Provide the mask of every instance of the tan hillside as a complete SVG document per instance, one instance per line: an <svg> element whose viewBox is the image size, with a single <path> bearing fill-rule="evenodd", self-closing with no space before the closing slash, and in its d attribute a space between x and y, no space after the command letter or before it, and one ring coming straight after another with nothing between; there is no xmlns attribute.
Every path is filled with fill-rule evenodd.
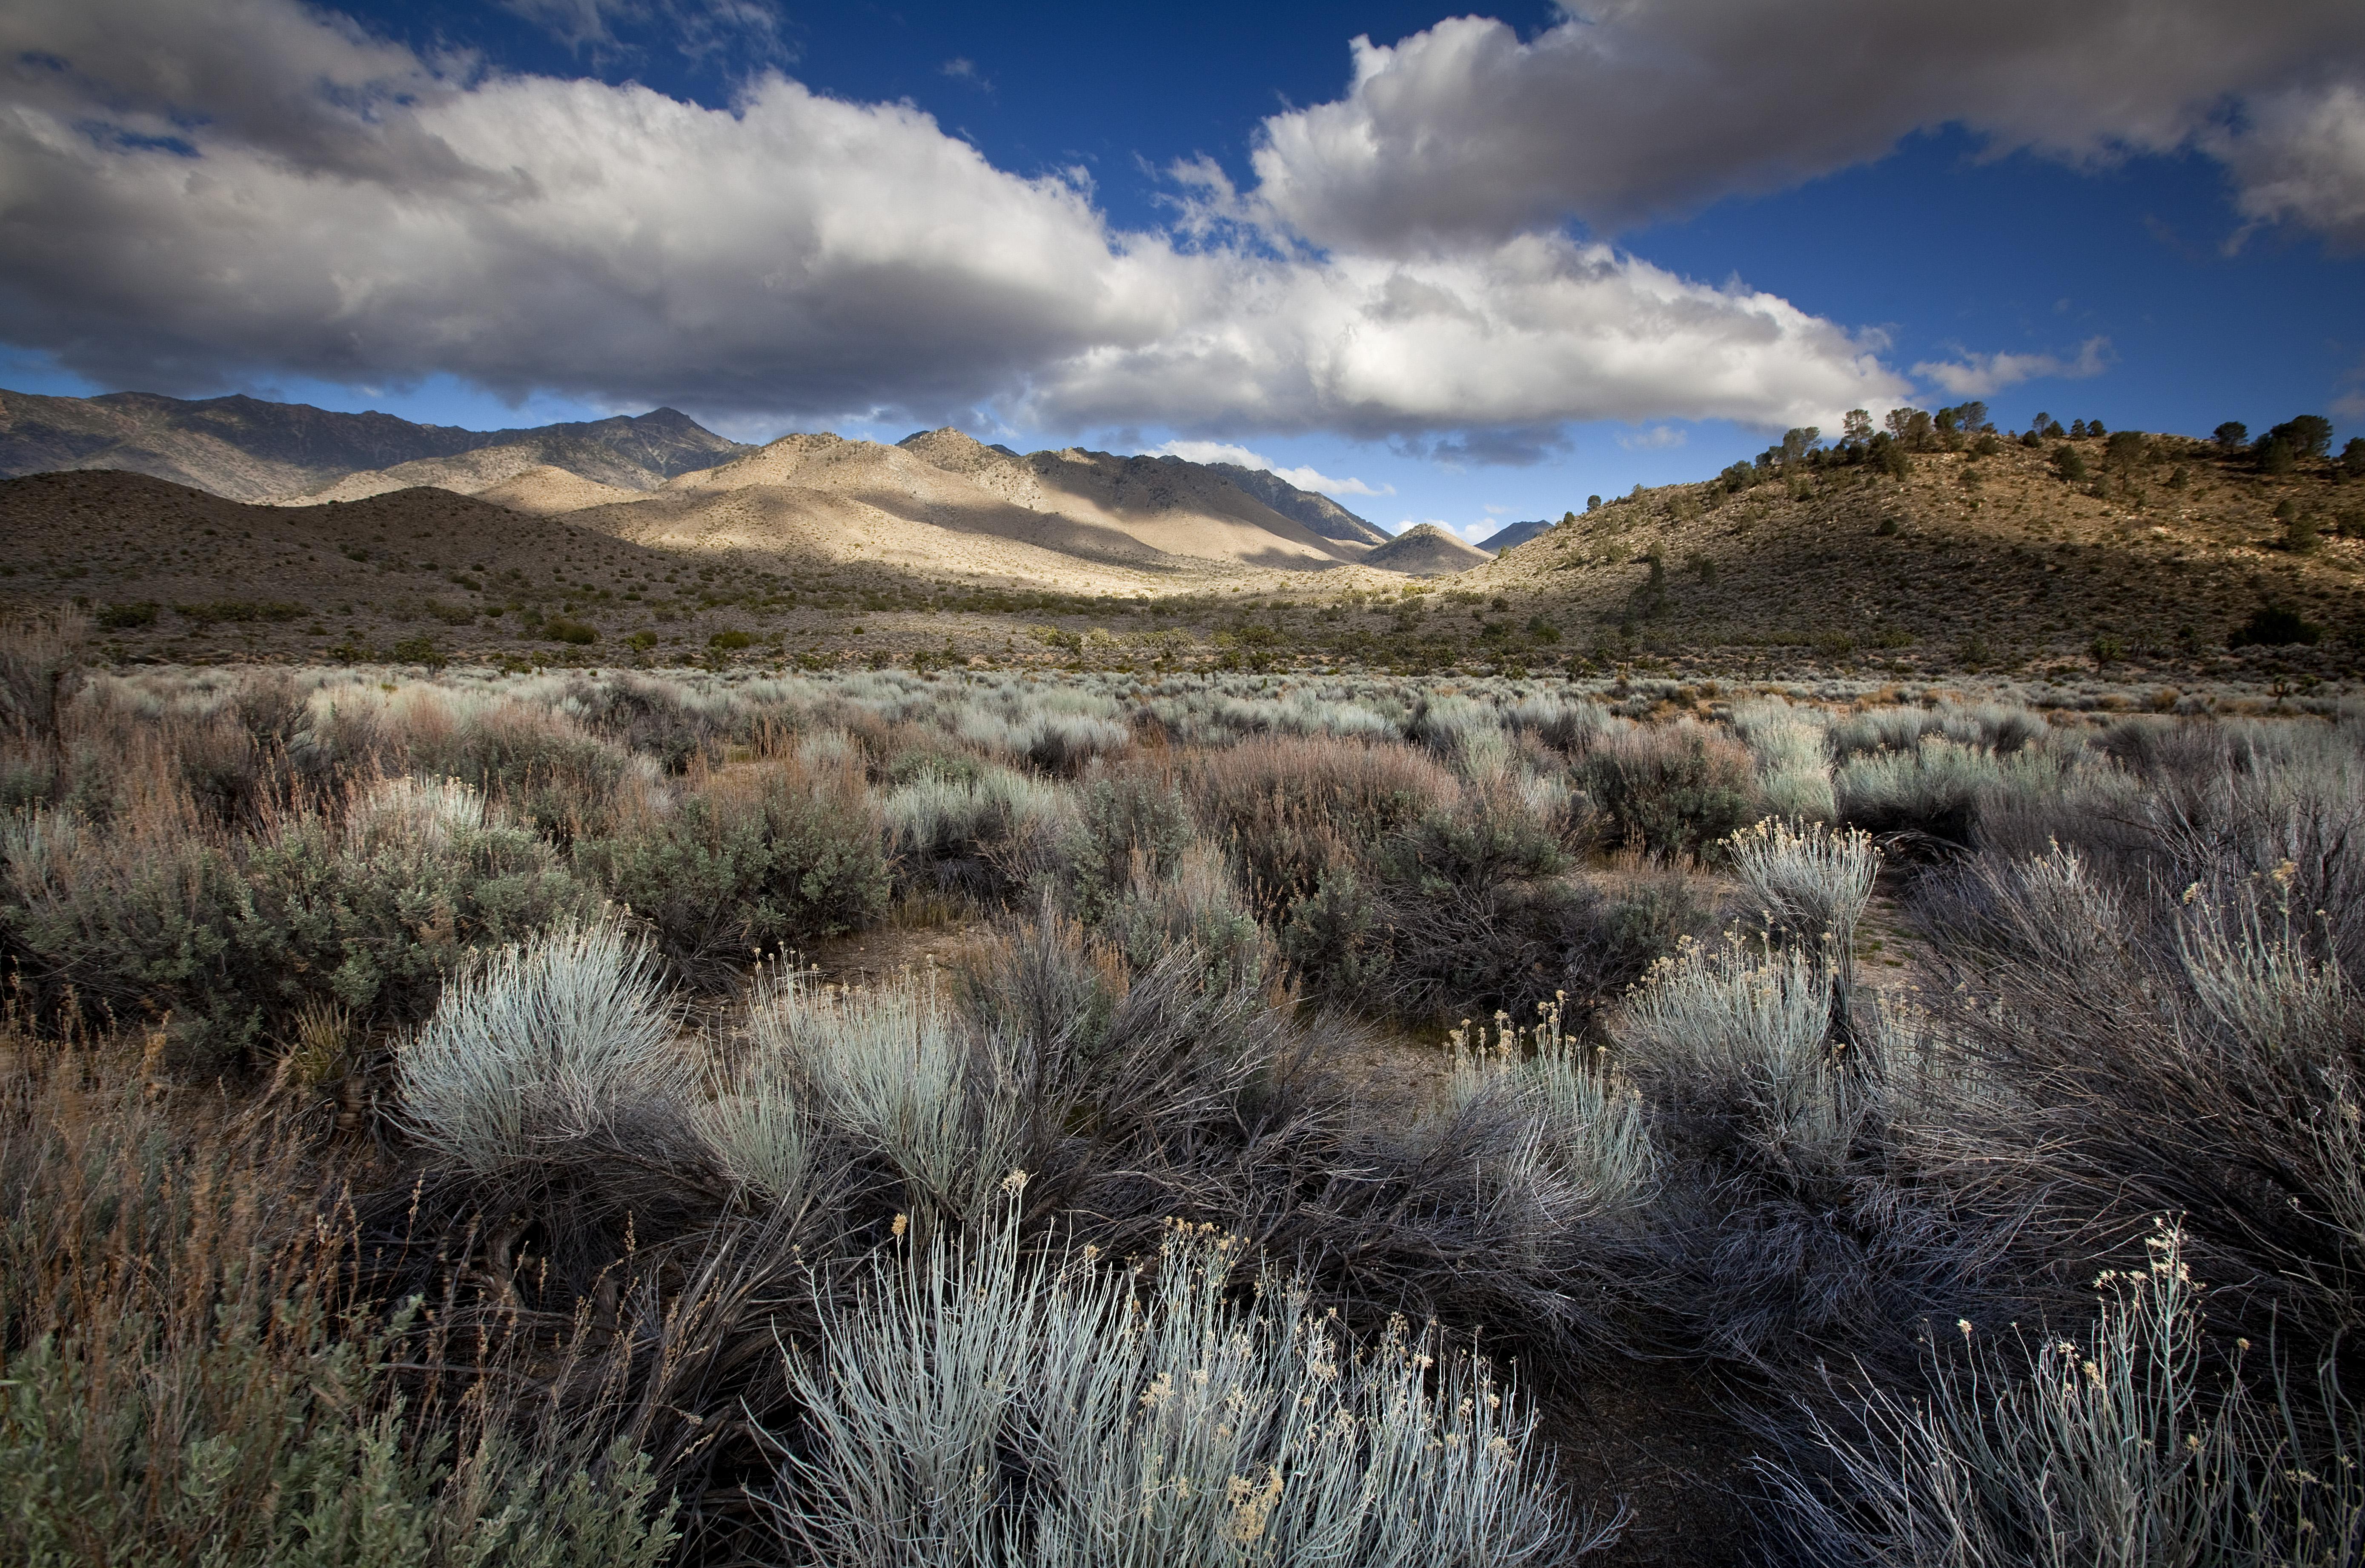
<svg viewBox="0 0 2365 1568"><path fill-rule="evenodd" d="M750 484L725 490L675 493L567 513L568 521L656 549L699 555L734 552L787 563L798 560L878 566L913 575L1044 588L1072 593L1132 595L1171 592L1194 581L1238 574L1165 556L1129 538L1080 539L1059 519L1048 522L995 502L965 508L941 499L920 520L840 489L775 484Z"/></svg>
<svg viewBox="0 0 2365 1568"><path fill-rule="evenodd" d="M2285 604L2331 632L2365 623L2365 489L2322 462L2279 479L2258 473L2252 460L2185 437L2153 436L2136 463L2107 469L2103 441L2070 442L2093 476L2075 485L2057 476L2051 441L2034 450L2008 441L1986 456L1940 451L1913 455L1901 480L1857 465L1810 469L1730 493L1718 482L1670 487L1611 504L1510 550L1465 579L1470 588L1542 607L1571 630L1647 647L1820 647L1827 651L1889 649L1922 661L1992 660L2054 650L2103 657L2223 651L2228 633L2265 603ZM2321 532L2312 549L2289 549L2275 509L2285 503Z"/></svg>
<svg viewBox="0 0 2365 1568"><path fill-rule="evenodd" d="M1194 562L1286 570L1321 570L1361 556L1360 546L1327 540L1204 468L1149 458L1125 458L1072 449L1017 457L947 428L891 446L821 433L790 435L718 467L681 476L666 485L667 495L709 496L761 487L836 498L881 515L958 535L994 537L1109 566L1152 571L1190 571ZM872 520L869 528L902 558L925 564L915 542L930 537ZM813 544L828 550L846 513L816 501ZM776 529L792 527L793 509L776 502L766 510ZM978 570L957 558L942 556L934 563L950 570Z"/></svg>
<svg viewBox="0 0 2365 1568"><path fill-rule="evenodd" d="M1000 535L916 521L831 491L777 485L666 493L544 516L428 487L310 506L242 503L122 471L65 471L0 481L11 549L0 577L0 613L81 603L97 618L103 645L117 657L203 660L267 657L583 662L705 657L718 634L767 656L836 662L960 646L1006 655L1055 605L1115 604L1135 614L1161 596L1281 590L1297 576L1166 557L1121 534L1116 539L1141 565L1093 561ZM559 489L562 482L529 473L510 483ZM1351 579L1379 583L1382 575L1339 567Z"/></svg>
<svg viewBox="0 0 2365 1568"><path fill-rule="evenodd" d="M539 449L530 445L515 444L475 450L452 455L418 459L387 468L351 473L313 490L272 498L284 505L315 505L331 501L344 502L409 488L430 487L471 496L533 469L547 466Z"/></svg>
<svg viewBox="0 0 2365 1568"><path fill-rule="evenodd" d="M600 484L562 468L542 464L521 471L474 493L481 499L529 515L549 515L642 499L644 493L622 487Z"/></svg>
<svg viewBox="0 0 2365 1568"><path fill-rule="evenodd" d="M1436 577L1459 573L1488 563L1492 557L1434 525L1423 523L1407 530L1362 558L1367 566L1418 577Z"/></svg>
<svg viewBox="0 0 2365 1568"><path fill-rule="evenodd" d="M1035 454L1027 460L1057 509L1073 517L1105 517L1143 541L1171 554L1236 561L1245 565L1282 569L1321 570L1332 563L1363 560L1370 552L1357 542L1328 539L1268 506L1213 471L1173 459L1117 455L1072 448L1059 452Z"/></svg>

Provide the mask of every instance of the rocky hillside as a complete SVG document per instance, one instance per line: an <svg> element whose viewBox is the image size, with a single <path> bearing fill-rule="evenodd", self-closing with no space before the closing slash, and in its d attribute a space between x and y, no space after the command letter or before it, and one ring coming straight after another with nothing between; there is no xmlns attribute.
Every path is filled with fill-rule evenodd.
<svg viewBox="0 0 2365 1568"><path fill-rule="evenodd" d="M1721 648L1781 657L1855 657L1951 668L2064 657L2084 664L2207 660L2239 644L2332 652L2365 637L2365 474L2319 456L2274 473L2251 451L2175 435L2122 434L2027 445L2008 438L1893 455L1893 469L1829 456L1640 493L1552 528L1456 583L1546 617L1575 641L1609 655ZM2279 610L2303 641L2259 644L2252 619Z"/></svg>

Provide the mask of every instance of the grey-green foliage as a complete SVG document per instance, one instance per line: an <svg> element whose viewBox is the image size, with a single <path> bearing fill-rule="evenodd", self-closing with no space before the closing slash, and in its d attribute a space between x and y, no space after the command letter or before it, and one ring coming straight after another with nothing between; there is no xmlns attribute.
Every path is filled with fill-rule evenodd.
<svg viewBox="0 0 2365 1568"><path fill-rule="evenodd" d="M647 1462L621 1446L588 1465L584 1459L533 1462L514 1439L486 1432L454 1461L442 1441L409 1429L389 1373L394 1338L328 1318L309 1292L274 1305L232 1299L195 1341L131 1313L69 1338L45 1334L0 1365L0 1557L27 1568L654 1568L670 1556L672 1506L657 1506Z"/></svg>
<svg viewBox="0 0 2365 1568"><path fill-rule="evenodd" d="M86 1013L103 1011L124 1022L166 1014L184 1057L217 1067L235 1062L286 1029L308 1003L335 1002L367 1023L413 1023L432 1008L444 974L477 947L517 939L583 910L583 893L548 846L527 832L455 808L435 817L432 834L391 831L391 823L422 815L426 804L415 800L384 812L366 801L347 827L322 814L297 813L258 838L226 839L174 819L101 829L50 812L24 818L0 845L0 930L32 1008L45 1014L71 998Z"/></svg>
<svg viewBox="0 0 2365 1568"><path fill-rule="evenodd" d="M1189 808L1177 791L1160 781L1138 776L1121 776L1093 782L1081 796L1079 819L1061 843L1059 887L1080 918L1095 924L1142 875L1162 878L1175 864L1194 834Z"/></svg>
<svg viewBox="0 0 2365 1568"><path fill-rule="evenodd" d="M957 769L937 764L925 768L888 794L880 808L890 845L902 861L902 874L910 880L927 870L937 881L988 894L1006 893L1054 854L1059 843L1075 826L1076 808L1072 793L1059 784L992 765Z"/></svg>
<svg viewBox="0 0 2365 1568"><path fill-rule="evenodd" d="M1795 707L1777 698L1736 704L1731 722L1756 755L1759 785L1767 809L1777 816L1828 822L1837 812L1826 742L1826 723L1820 711Z"/></svg>
<svg viewBox="0 0 2365 1568"><path fill-rule="evenodd" d="M1562 1208L1556 1221L1639 1213L1651 1195L1657 1162L1640 1095L1608 1066L1607 1047L1589 1048L1566 1034L1562 1002L1541 1003L1532 1029L1516 1027L1507 1014L1497 1014L1493 1025L1465 1024L1449 1034L1452 1062L1444 1106L1430 1119L1451 1120L1491 1101L1509 1110L1521 1127L1508 1159L1485 1173L1505 1190Z"/></svg>
<svg viewBox="0 0 2365 1568"><path fill-rule="evenodd" d="M611 920L557 928L533 942L482 955L451 982L427 1025L397 1055L397 1084L403 1117L422 1144L482 1175L530 1161L552 1146L609 1129L644 1109L667 1114L689 1102L693 1063L674 1040L678 1020L657 985L652 954Z"/></svg>
<svg viewBox="0 0 2365 1568"><path fill-rule="evenodd" d="M742 1119L725 1137L734 1170L756 1181L806 1156L788 1150L779 1101L791 1098L866 1155L884 1160L902 1176L912 1210L925 1218L980 1214L1014 1161L1022 1126L1011 1063L998 1036L974 1036L947 1010L930 981L907 980L857 993L824 991L790 969L762 981L748 1017L759 1071L777 1077L766 1126ZM759 1139L775 1140L768 1154Z"/></svg>
<svg viewBox="0 0 2365 1568"><path fill-rule="evenodd" d="M1798 1526L1831 1558L1897 1568L2192 1568L2230 1562L2333 1568L2365 1551L2365 1473L2357 1466L2365 1427L2334 1384L2307 1389L2302 1378L2269 1366L2276 1394L2264 1400L2246 1384L2266 1356L2234 1356L2229 1372L2212 1372L2204 1356L2204 1315L2175 1228L2156 1231L2146 1267L2102 1275L2099 1315L2083 1334L2000 1345L1980 1341L1966 1321L1954 1354L1931 1346L1926 1397L1879 1389L1863 1396L1860 1435L1818 1418L1811 1423L1845 1479L1836 1496L1793 1475L1779 1478L1797 1508Z"/></svg>
<svg viewBox="0 0 2365 1568"><path fill-rule="evenodd" d="M1831 1038L1833 978L1812 956L1794 948L1758 953L1747 948L1687 946L1658 968L1626 1012L1619 1031L1631 1070L1653 1098L1677 1114L1722 1123L1721 1134L1768 1168L1798 1178L1823 1175L1844 1167L1862 1112L1846 1092Z"/></svg>
<svg viewBox="0 0 2365 1568"><path fill-rule="evenodd" d="M645 814L575 847L577 868L643 919L669 963L685 978L717 984L729 980L755 950L769 951L824 938L869 923L884 909L891 889L883 836L859 778L823 767L809 771L779 769L744 788L720 785L684 797L668 811Z"/></svg>
<svg viewBox="0 0 2365 1568"><path fill-rule="evenodd" d="M1026 1564L1083 1568L1329 1564L1444 1568L1563 1561L1606 1541L1611 1531L1569 1515L1530 1451L1534 1417L1485 1363L1396 1320L1374 1345L1355 1348L1288 1277L1267 1272L1245 1296L1228 1288L1246 1262L1238 1241L1200 1227L1172 1227L1155 1263L1123 1270L1082 1255L1022 1257L1014 1224L955 1241L939 1235L878 1263L857 1305L824 1328L818 1346L790 1353L789 1376L805 1417L792 1441L785 1432L773 1519L786 1547L815 1563L884 1568L963 1568Z"/></svg>
<svg viewBox="0 0 2365 1568"><path fill-rule="evenodd" d="M1200 955L1208 982L1217 987L1258 985L1272 963L1272 943L1254 917L1221 852L1202 839L1186 847L1169 874L1159 878L1143 867L1104 917L1104 933L1136 969L1146 971L1172 949L1188 946Z"/></svg>
<svg viewBox="0 0 2365 1568"><path fill-rule="evenodd" d="M1844 984L1851 978L1855 933L1869 905L1882 856L1861 829L1830 830L1818 822L1797 827L1770 817L1724 841L1726 857L1762 920L1773 930L1821 958Z"/></svg>

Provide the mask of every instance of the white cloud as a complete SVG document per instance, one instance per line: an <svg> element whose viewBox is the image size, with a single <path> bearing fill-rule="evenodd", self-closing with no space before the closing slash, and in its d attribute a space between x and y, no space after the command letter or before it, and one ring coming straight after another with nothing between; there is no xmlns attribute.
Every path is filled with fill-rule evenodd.
<svg viewBox="0 0 2365 1568"><path fill-rule="evenodd" d="M399 384L446 372L512 397L540 390L622 407L675 403L704 415L946 422L976 415L1032 427L1156 424L1205 438L1254 430L1388 439L1446 462L1530 462L1561 443L1565 420L1720 418L1775 429L1894 402L1908 387L1878 360L1879 343L1769 295L1691 282L1606 245L1521 232L1411 253L1305 250L1201 207L1172 235L1114 230L1079 179L1011 175L908 104L849 104L768 73L713 110L636 86L486 72L477 62L424 59L291 0L224 0L203 8L121 0L17 0L0 17L0 336L102 382L191 392L269 374ZM1350 496L1386 492L1304 468L1276 470L1293 483ZM554 10L604 24L615 6Z"/></svg>
<svg viewBox="0 0 2365 1568"><path fill-rule="evenodd" d="M1146 455L1173 455L1193 463L1226 464L1270 472L1297 488L1339 496L1377 497L1395 494L1395 487L1384 484L1376 487L1357 477L1335 478L1325 476L1311 466L1283 467L1241 445L1212 441L1172 440L1149 451Z"/></svg>
<svg viewBox="0 0 2365 1568"><path fill-rule="evenodd" d="M2216 137L2211 147L2234 171L2240 187L2237 202L2241 211L2259 224L2292 220L2324 233L2344 251L2365 251L2365 91L2354 83L2338 83L2322 88L2287 92L2252 105L2244 129Z"/></svg>
<svg viewBox="0 0 2365 1568"><path fill-rule="evenodd" d="M1983 398L2005 388L2034 378L2089 378L2102 374L2116 362L2108 338L2097 336L2083 342L2074 357L2067 361L2054 354L1970 353L1955 362L1919 362L1912 366L1912 374L1934 381L1942 388L1956 397Z"/></svg>
<svg viewBox="0 0 2365 1568"><path fill-rule="evenodd" d="M1836 421L1838 410L1899 398L1906 385L1847 331L1768 294L1697 284L1605 246L1537 233L1449 255L1395 258L1335 253L1320 261L1280 260L1241 252L1174 258L1176 266L1199 269L1198 310L1150 342L1097 349L1049 369L1030 390L1026 403L1045 422L1247 423L1278 431L1327 429L1365 437L1467 427L1532 432L1513 442L1442 443L1437 455L1527 461L1570 419L1723 418L1759 427Z"/></svg>
<svg viewBox="0 0 2365 1568"><path fill-rule="evenodd" d="M1871 0L1595 0L1524 42L1507 23L1475 17L1452 18L1387 47L1355 39L1351 86L1341 99L1269 118L1253 160L1259 185L1246 198L1321 245L1400 251L1507 235L1577 218L1603 231L1698 207L1730 194L1770 191L1885 154L1909 133L1952 123L1970 127L1997 152L2025 149L2078 162L2195 146L2226 161L2245 185L2245 208L2337 231L2354 220L2355 152L2342 139L2343 93L2365 74L2365 7L2347 0L2230 6L2220 0L1993 0L1979 6L1901 7Z"/></svg>
<svg viewBox="0 0 2365 1568"><path fill-rule="evenodd" d="M1618 445L1628 450L1662 450L1681 447L1687 442L1687 432L1674 426L1660 424L1638 431L1620 434L1616 438Z"/></svg>

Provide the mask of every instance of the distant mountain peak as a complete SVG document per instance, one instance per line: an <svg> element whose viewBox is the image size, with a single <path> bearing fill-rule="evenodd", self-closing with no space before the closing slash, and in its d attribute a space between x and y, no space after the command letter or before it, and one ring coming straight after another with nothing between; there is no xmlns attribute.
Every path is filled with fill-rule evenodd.
<svg viewBox="0 0 2365 1568"><path fill-rule="evenodd" d="M1508 523L1477 543L1478 548L1491 554L1500 554L1551 531L1557 524L1549 518Z"/></svg>

